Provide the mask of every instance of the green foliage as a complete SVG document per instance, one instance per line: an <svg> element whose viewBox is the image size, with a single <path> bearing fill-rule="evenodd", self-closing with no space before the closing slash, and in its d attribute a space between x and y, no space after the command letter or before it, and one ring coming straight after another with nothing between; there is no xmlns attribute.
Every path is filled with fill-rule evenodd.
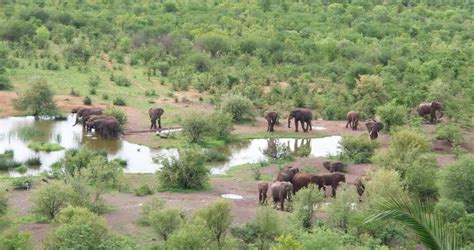
<svg viewBox="0 0 474 250"><path fill-rule="evenodd" d="M378 76L374 75L361 75L360 79L356 80L356 84L355 95L357 100L356 104L357 110L358 110L369 116L373 116L375 113L377 107L383 104L387 100L388 96L384 87L382 78Z"/></svg>
<svg viewBox="0 0 474 250"><path fill-rule="evenodd" d="M154 193L152 189L146 184L143 184L138 187L139 188L134 189L134 191L135 195L139 196L143 196L150 195Z"/></svg>
<svg viewBox="0 0 474 250"><path fill-rule="evenodd" d="M81 176L87 179L90 185L98 188L102 190L105 188L113 188L119 187L121 178L123 174L123 168L116 162L112 161L108 161L106 157L100 156L96 156L90 160L86 168L81 169Z"/></svg>
<svg viewBox="0 0 474 250"><path fill-rule="evenodd" d="M170 236L165 245L166 249L200 249L211 248L209 244L210 244L211 234L207 229L204 221L200 218L196 218L190 221L189 221L171 235Z"/></svg>
<svg viewBox="0 0 474 250"><path fill-rule="evenodd" d="M206 156L198 150L183 150L179 152L179 158L173 157L161 160L162 168L158 173L161 188L165 189L170 188L193 189L201 189L207 184L209 177L209 171L205 166Z"/></svg>
<svg viewBox="0 0 474 250"><path fill-rule="evenodd" d="M34 205L34 212L40 215L44 216L49 219L54 219L61 209L65 207L72 201L74 196L74 192L71 187L59 182L49 183L48 185L44 185L40 188L34 191L34 193L32 201Z"/></svg>
<svg viewBox="0 0 474 250"><path fill-rule="evenodd" d="M472 187L474 184L474 180L472 177L474 174L474 156L470 155L465 155L455 162L450 164L444 168L440 170L438 179L440 187L440 193L442 197L455 201L459 201L464 203L467 212L471 213L474 212L474 193L470 192L465 189L467 187Z"/></svg>
<svg viewBox="0 0 474 250"><path fill-rule="evenodd" d="M232 214L231 216L232 205L229 201L223 200L218 200L216 203L204 209L200 210L196 212L195 216L202 218L205 222L205 224L208 229L212 234L218 245L222 245L225 235L226 231L228 230L232 222Z"/></svg>
<svg viewBox="0 0 474 250"><path fill-rule="evenodd" d="M8 154L0 154L0 170L7 170L16 168L22 165L20 164L22 163L17 162L13 160L13 156L9 156Z"/></svg>
<svg viewBox="0 0 474 250"><path fill-rule="evenodd" d="M253 110L254 108L252 103L249 99L242 96L229 96L222 104L221 109L224 113L228 113L232 115L233 120L238 122L252 120L254 119L254 115Z"/></svg>
<svg viewBox="0 0 474 250"><path fill-rule="evenodd" d="M55 103L53 99L54 93L50 87L47 83L45 79L38 79L33 82L24 92L20 93L18 98L14 100L13 104L16 109L20 111L23 111L30 115L37 116L52 116L57 114L57 108Z"/></svg>
<svg viewBox="0 0 474 250"><path fill-rule="evenodd" d="M28 170L29 169L25 166L18 166L20 167L16 167L15 170L17 172L21 174L25 174Z"/></svg>
<svg viewBox="0 0 474 250"><path fill-rule="evenodd" d="M337 196L335 200L328 205L328 213L329 217L328 220L328 224L335 228L338 228L342 230L347 230L352 215L352 211L355 207L358 202L358 195L355 189L351 186L343 185L338 188Z"/></svg>
<svg viewBox="0 0 474 250"><path fill-rule="evenodd" d="M100 153L84 148L78 150L74 149L67 150L64 157L55 163L51 167L53 176L59 178L63 178L67 176L72 176L79 175L81 170L87 168L88 164L96 157L100 156Z"/></svg>
<svg viewBox="0 0 474 250"><path fill-rule="evenodd" d="M97 88L101 83L101 79L100 76L96 75L95 76L91 76L88 81L88 85L93 89Z"/></svg>
<svg viewBox="0 0 474 250"><path fill-rule="evenodd" d="M31 176L20 176L22 177L17 177L13 179L12 184L13 185L15 189L25 189L30 186L31 186L33 179Z"/></svg>
<svg viewBox="0 0 474 250"><path fill-rule="evenodd" d="M120 106L125 106L127 105L125 99L124 99L121 97L116 97L115 99L114 97L113 104L113 105Z"/></svg>
<svg viewBox="0 0 474 250"><path fill-rule="evenodd" d="M220 112L214 112L210 114L194 114L185 118L183 121L183 133L190 143L198 143L202 141L205 136L211 136L218 139L224 139L228 137L232 129L232 120L229 114Z"/></svg>
<svg viewBox="0 0 474 250"><path fill-rule="evenodd" d="M424 154L416 158L414 162L406 169L405 174L405 178L404 182L406 187L409 192L416 195L420 200L425 201L432 200L437 198L438 190L435 178L425 178L428 176L435 176L438 168L436 157L434 154Z"/></svg>
<svg viewBox="0 0 474 250"><path fill-rule="evenodd" d="M37 152L40 151L50 152L63 150L65 148L60 145L55 143L46 143L36 142L29 144L27 147Z"/></svg>
<svg viewBox="0 0 474 250"><path fill-rule="evenodd" d="M4 215L6 213L8 206L8 200L7 193L3 187L0 187L0 217Z"/></svg>
<svg viewBox="0 0 474 250"><path fill-rule="evenodd" d="M121 110L117 108L113 107L107 107L107 108L104 112L105 114L110 115L116 118L120 125L123 126L127 123L127 116L124 111ZM118 104L113 104L116 105Z"/></svg>
<svg viewBox="0 0 474 250"><path fill-rule="evenodd" d="M337 232L331 229L317 228L312 234L306 233L301 236L301 241L303 249L344 249L341 239L341 235Z"/></svg>
<svg viewBox="0 0 474 250"><path fill-rule="evenodd" d="M25 165L30 166L39 166L41 165L41 161L39 157L32 157L28 159L24 162Z"/></svg>
<svg viewBox="0 0 474 250"><path fill-rule="evenodd" d="M407 110L404 106L398 105L394 102L390 102L376 108L376 113L380 120L384 125L384 129L387 131L391 131L394 127L399 126L405 125L407 118Z"/></svg>
<svg viewBox="0 0 474 250"><path fill-rule="evenodd" d="M340 159L344 161L348 161L356 163L366 163L370 162L371 157L374 155L374 151L380 146L376 141L371 140L365 136L343 136L343 137L340 143L342 150L341 154L339 155Z"/></svg>
<svg viewBox="0 0 474 250"><path fill-rule="evenodd" d="M463 143L463 134L461 129L456 123L452 122L447 122L449 123L443 123L437 126L436 130L436 134L439 139L447 140L449 142L455 145L458 145Z"/></svg>
<svg viewBox="0 0 474 250"><path fill-rule="evenodd" d="M149 220L150 224L159 235L166 241L170 235L180 227L183 221L181 217L181 211L177 209L173 208L165 208L149 212Z"/></svg>
<svg viewBox="0 0 474 250"><path fill-rule="evenodd" d="M303 249L301 243L297 240L290 234L286 235L282 235L276 238L276 242L275 246L273 246L272 250L284 250L288 249L299 250Z"/></svg>
<svg viewBox="0 0 474 250"><path fill-rule="evenodd" d="M474 242L474 214L472 213L466 215L459 220L458 229L465 243L469 243L472 245Z"/></svg>
<svg viewBox="0 0 474 250"><path fill-rule="evenodd" d="M9 250L18 250L16 249L27 250L34 249L33 246L31 239L31 235L29 233L23 232L17 229L8 229L7 231L3 231L0 236L0 249Z"/></svg>
<svg viewBox="0 0 474 250"><path fill-rule="evenodd" d="M270 159L279 160L289 160L293 159L293 156L290 150L290 149L289 145L282 142L280 142L276 139L272 138L268 139L268 146L267 148L263 150L263 154L270 158Z"/></svg>
<svg viewBox="0 0 474 250"><path fill-rule="evenodd" d="M137 223L141 225L148 226L150 225L150 218L149 216L151 212L159 210L163 208L165 203L162 199L154 198L144 203L140 214L139 220L138 218Z"/></svg>
<svg viewBox="0 0 474 250"><path fill-rule="evenodd" d="M227 37L217 34L216 34L210 33L212 34L207 34L199 38L198 40L202 47L214 57L225 53L229 51L230 49L230 43L227 38Z"/></svg>
<svg viewBox="0 0 474 250"><path fill-rule="evenodd" d="M88 96L86 96L83 100L84 105L91 105L92 103L92 99Z"/></svg>
<svg viewBox="0 0 474 250"><path fill-rule="evenodd" d="M111 80L118 86L124 87L128 87L131 86L131 82L128 78L124 76L120 76L116 77L112 75L112 79Z"/></svg>
<svg viewBox="0 0 474 250"><path fill-rule="evenodd" d="M206 157L206 161L209 162L222 162L227 160L228 159L228 155L223 152L220 151L215 149L207 149L203 151Z"/></svg>
<svg viewBox="0 0 474 250"><path fill-rule="evenodd" d="M456 222L463 217L466 213L464 204L462 202L450 200L449 199L441 198L436 204L434 208L434 211L444 218L446 221L451 222Z"/></svg>
<svg viewBox="0 0 474 250"><path fill-rule="evenodd" d="M299 190L295 195L293 205L292 203L293 209L293 216L300 226L306 229L310 229L314 223L313 219L314 215L314 209L318 203L322 201L323 197L321 193L314 186L310 186L310 187Z"/></svg>
<svg viewBox="0 0 474 250"><path fill-rule="evenodd" d="M217 111L210 114L210 115L208 119L210 124L212 125L212 133L216 138L220 139L224 139L230 136L232 129L233 125L232 124L232 117L229 113L225 113Z"/></svg>
<svg viewBox="0 0 474 250"><path fill-rule="evenodd" d="M43 26L36 29L34 39L36 43L39 48L46 48L48 44L48 41L50 37L50 33L48 29L45 27Z"/></svg>

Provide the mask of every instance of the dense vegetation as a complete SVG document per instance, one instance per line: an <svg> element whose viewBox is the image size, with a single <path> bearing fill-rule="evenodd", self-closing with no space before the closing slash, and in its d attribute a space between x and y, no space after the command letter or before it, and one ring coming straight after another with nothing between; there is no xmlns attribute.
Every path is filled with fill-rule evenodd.
<svg viewBox="0 0 474 250"><path fill-rule="evenodd" d="M348 110L360 110L365 118L376 116L385 124L384 131L392 136L387 150L378 150L379 144L364 137L346 136L341 143L343 152L337 157L347 163L373 163L361 203L352 185L339 186L337 197L327 204L321 194L313 187L299 191L290 204L291 215L284 216L267 207L260 208L252 220L242 225L232 226L232 202L219 201L193 213L165 206L163 201L154 199L143 205L138 224L150 227L160 240L157 244L167 249L254 249L359 249L412 248L421 243L433 248L472 247L474 243L474 208L473 185L474 157L462 148L464 128L472 127L474 111L473 29L472 3L459 1L358 0L324 1L252 0L243 2L226 0L188 1L87 1L35 1L0 1L0 90L21 90L14 104L19 111L36 116L58 114L53 93L81 96L85 105L95 104L97 100L118 106L131 105L145 110L158 94L179 100L174 92L192 90L202 93L205 98L200 100L215 105L217 111L172 119L184 127L183 136L193 149L179 151L180 158L162 159L163 169L153 177L156 184L151 187L145 183L133 190L136 195L149 195L156 191L182 191L186 189L206 189L209 185L209 172L206 162L222 158L216 151L195 149L211 140L229 140L233 122L249 122L266 110L286 111L298 107L312 108L323 119L344 119ZM43 243L45 249L65 248L140 249L146 246L110 232L101 214L109 210L102 198L103 193L111 190L125 191L121 161L109 161L104 154L82 149L68 150L46 175L50 181L34 191L32 202L36 221L53 224ZM437 126L435 136L451 143L457 159L440 170L426 133L420 129L421 121L410 113L418 103L442 100L448 120ZM18 222L9 221L8 194L0 184L0 249L31 249L31 237L14 227ZM288 147L277 143L264 154L275 160L292 160ZM0 156L0 170L24 169L8 151ZM11 181L14 188L29 188L33 178L25 176ZM116 108L108 108L106 113L115 116L123 126L128 121L124 112ZM51 152L59 145L34 143L30 147ZM35 131L22 130L22 135L34 137ZM39 159L30 159L26 165L36 165ZM317 217L313 210L324 213L324 218ZM302 149L297 157L310 154Z"/></svg>

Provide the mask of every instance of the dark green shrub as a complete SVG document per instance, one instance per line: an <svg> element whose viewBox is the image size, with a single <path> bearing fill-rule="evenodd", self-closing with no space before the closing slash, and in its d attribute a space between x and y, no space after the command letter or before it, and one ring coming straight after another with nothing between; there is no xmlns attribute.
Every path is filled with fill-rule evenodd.
<svg viewBox="0 0 474 250"><path fill-rule="evenodd" d="M165 189L170 188L193 189L200 189L206 186L209 178L209 171L205 166L206 156L199 151L195 150L183 150L179 152L179 158L173 157L161 160L162 168L158 173L161 188Z"/></svg>
<svg viewBox="0 0 474 250"><path fill-rule="evenodd" d="M406 123L407 117L407 110L404 106L398 105L393 102L384 105L376 108L376 113L380 120L384 125L384 130L389 131L394 127L403 125Z"/></svg>
<svg viewBox="0 0 474 250"><path fill-rule="evenodd" d="M104 93L103 95L102 93L102 99L104 100L108 100L109 99L109 95Z"/></svg>
<svg viewBox="0 0 474 250"><path fill-rule="evenodd" d="M2 234L0 234L0 249L10 250L21 249L34 249L30 234L27 233L14 228L13 229L9 229L5 231L2 231Z"/></svg>
<svg viewBox="0 0 474 250"><path fill-rule="evenodd" d="M463 134L461 128L455 123L447 122L449 123L443 123L437 126L436 130L436 134L439 140L440 139L446 140L449 142L453 144L458 145L463 143Z"/></svg>
<svg viewBox="0 0 474 250"><path fill-rule="evenodd" d="M150 224L159 235L166 241L168 238L168 236L178 229L181 225L183 221L181 217L181 211L177 209L173 208L162 208L162 209L151 211L149 214L149 220Z"/></svg>
<svg viewBox="0 0 474 250"><path fill-rule="evenodd" d="M443 198L436 203L436 204L434 208L434 211L442 216L446 221L455 223L460 219L466 214L464 203L457 201L450 200Z"/></svg>
<svg viewBox="0 0 474 250"><path fill-rule="evenodd" d="M142 208L139 218L136 222L141 225L148 226L150 225L150 218L149 216L151 212L159 210L164 208L165 201L164 203L164 201L157 198L153 198L153 199L145 203Z"/></svg>
<svg viewBox="0 0 474 250"><path fill-rule="evenodd" d="M189 116L184 119L182 124L183 126L183 133L188 140L192 143L197 143L203 140L204 136L209 134L212 130L211 124L209 122L207 115L199 114L195 114L190 116Z"/></svg>
<svg viewBox="0 0 474 250"><path fill-rule="evenodd" d="M128 87L131 86L131 81L127 78L124 76L120 76L116 77L113 77L113 82L118 86L124 87Z"/></svg>
<svg viewBox="0 0 474 250"><path fill-rule="evenodd" d="M94 95L98 94L97 93L97 90L95 88L91 88L89 91L89 94Z"/></svg>
<svg viewBox="0 0 474 250"><path fill-rule="evenodd" d="M175 3L171 2L167 2L163 4L163 8L164 12L170 13L173 12L177 12L178 10L178 9Z"/></svg>
<svg viewBox="0 0 474 250"><path fill-rule="evenodd" d="M2 74L0 74L0 90L8 90L12 88L12 86L8 77Z"/></svg>
<svg viewBox="0 0 474 250"><path fill-rule="evenodd" d="M416 158L416 160L406 169L405 176L405 185L408 191L414 194L424 201L427 201L436 199L438 194L438 189L436 185L436 178L425 178L428 176L436 176L437 168L438 168L437 163L436 156L432 154L423 154Z"/></svg>
<svg viewBox="0 0 474 250"><path fill-rule="evenodd" d="M93 76L91 76L88 81L88 85L92 88L90 89L95 89L100 85L101 81L100 77L97 75Z"/></svg>
<svg viewBox="0 0 474 250"><path fill-rule="evenodd" d="M205 224L208 229L213 235L219 246L223 243L223 239L232 222L232 203L228 201L224 200L218 200L215 204L211 205L204 209L199 210L194 215L201 218L205 221Z"/></svg>
<svg viewBox="0 0 474 250"><path fill-rule="evenodd" d="M209 70L211 62L209 58L206 54L193 54L189 59L189 61L194 67L198 72L205 72Z"/></svg>
<svg viewBox="0 0 474 250"><path fill-rule="evenodd" d="M216 111L209 115L208 119L210 124L211 124L212 131L211 132L213 136L220 139L224 139L230 136L231 131L233 126L232 121L232 117L229 113L225 113Z"/></svg>
<svg viewBox="0 0 474 250"><path fill-rule="evenodd" d="M22 174L26 173L28 170L29 169L25 166L18 166L20 167L16 167L14 170L19 173Z"/></svg>
<svg viewBox="0 0 474 250"><path fill-rule="evenodd" d="M113 105L120 106L126 106L126 103L125 99L124 99L121 97L116 97L113 101Z"/></svg>
<svg viewBox="0 0 474 250"><path fill-rule="evenodd" d="M33 181L32 177L30 176L20 176L22 177L17 177L13 179L12 183L15 189L25 189L28 187L30 187Z"/></svg>
<svg viewBox="0 0 474 250"><path fill-rule="evenodd" d="M214 249L211 244L212 235L207 229L203 220L199 218L195 218L190 221L186 222L183 226L171 234L165 245L165 249L203 249L210 248Z"/></svg>
<svg viewBox="0 0 474 250"><path fill-rule="evenodd" d="M227 154L224 153L215 149L208 149L203 151L206 157L206 161L209 162L219 162L226 161L228 158Z"/></svg>
<svg viewBox="0 0 474 250"><path fill-rule="evenodd" d="M254 119L254 108L252 103L248 98L241 96L230 96L222 103L221 110L222 112L231 114L233 120L239 122L243 121L252 120Z"/></svg>
<svg viewBox="0 0 474 250"><path fill-rule="evenodd" d="M139 196L143 196L150 195L154 193L152 189L146 184L143 184L138 187L139 188L134 189L134 191L135 195Z"/></svg>
<svg viewBox="0 0 474 250"><path fill-rule="evenodd" d="M66 207L73 200L74 196L74 192L71 187L64 184L60 182L55 182L44 185L40 188L34 191L33 199L34 209L33 207L34 212L40 215L44 216L49 219L54 219L61 209Z"/></svg>
<svg viewBox="0 0 474 250"><path fill-rule="evenodd" d="M376 142L366 137L368 136L343 136L341 142L340 141L342 151L339 156L341 160L346 161L357 163L368 163L374 154L375 149L379 147L379 144Z"/></svg>
<svg viewBox="0 0 474 250"><path fill-rule="evenodd" d="M230 50L230 42L229 42L227 37L218 34L214 34L210 33L212 34L207 34L199 38L198 41L201 46L214 57L218 55L224 54Z"/></svg>
<svg viewBox="0 0 474 250"><path fill-rule="evenodd" d="M24 92L20 93L19 97L13 101L14 106L17 110L22 111L34 116L55 116L58 112L54 99L54 93L50 87L44 79L40 79L33 82Z"/></svg>
<svg viewBox="0 0 474 250"><path fill-rule="evenodd" d="M84 104L87 105L91 105L92 103L92 99L88 96L86 96L83 101Z"/></svg>
<svg viewBox="0 0 474 250"><path fill-rule="evenodd" d="M472 246L474 242L474 214L472 213L466 215L459 220L458 229L462 237L462 238L466 244L470 244Z"/></svg>
<svg viewBox="0 0 474 250"><path fill-rule="evenodd" d="M0 170L7 170L16 168L21 166L21 163L15 161L11 159L9 159L5 157L0 157Z"/></svg>
<svg viewBox="0 0 474 250"><path fill-rule="evenodd" d="M3 187L0 187L0 217L4 215L6 213L8 206L8 200L7 193Z"/></svg>
<svg viewBox="0 0 474 250"><path fill-rule="evenodd" d="M104 112L105 114L110 115L116 118L120 125L122 126L126 124L127 122L127 116L124 111L121 110L117 108L113 107L108 107ZM118 105L116 104L114 103L114 105Z"/></svg>

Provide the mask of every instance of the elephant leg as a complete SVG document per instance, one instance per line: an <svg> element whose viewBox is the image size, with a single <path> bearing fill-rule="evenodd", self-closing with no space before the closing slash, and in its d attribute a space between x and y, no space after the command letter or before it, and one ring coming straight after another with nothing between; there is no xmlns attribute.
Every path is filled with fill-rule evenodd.
<svg viewBox="0 0 474 250"><path fill-rule="evenodd" d="M265 193L263 193L263 199L262 204L266 204L267 196L267 194Z"/></svg>
<svg viewBox="0 0 474 250"><path fill-rule="evenodd" d="M350 123L351 123L351 120L348 120L346 124L346 128L348 128Z"/></svg>
<svg viewBox="0 0 474 250"><path fill-rule="evenodd" d="M336 193L337 185L332 185L332 196L335 197L336 197Z"/></svg>
<svg viewBox="0 0 474 250"><path fill-rule="evenodd" d="M149 120L151 121L150 130L152 130L154 126L154 120L153 119Z"/></svg>
<svg viewBox="0 0 474 250"><path fill-rule="evenodd" d="M312 132L312 124L311 120L309 121L308 122L310 132L311 130Z"/></svg>
<svg viewBox="0 0 474 250"><path fill-rule="evenodd" d="M263 196L262 198L262 193L263 192L259 191L259 204L263 203L262 202Z"/></svg>
<svg viewBox="0 0 474 250"><path fill-rule="evenodd" d="M295 118L295 132L298 132L298 119Z"/></svg>
<svg viewBox="0 0 474 250"><path fill-rule="evenodd" d="M161 129L162 128L161 123L161 118L159 118L158 121L158 128ZM156 125L155 123L155 127L156 129Z"/></svg>

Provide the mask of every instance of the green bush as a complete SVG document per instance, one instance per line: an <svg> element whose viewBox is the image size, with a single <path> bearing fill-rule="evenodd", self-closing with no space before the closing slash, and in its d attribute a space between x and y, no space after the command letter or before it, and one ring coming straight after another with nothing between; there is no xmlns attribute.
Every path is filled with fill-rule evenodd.
<svg viewBox="0 0 474 250"><path fill-rule="evenodd" d="M39 79L30 84L26 90L21 93L17 99L13 102L15 109L25 112L30 115L36 116L53 116L57 114L58 110L54 101L54 93L50 87L47 83L45 79Z"/></svg>
<svg viewBox="0 0 474 250"><path fill-rule="evenodd" d="M359 79L356 79L356 84L355 95L357 100L356 104L357 110L361 111L364 115L370 116L374 115L377 107L383 104L388 98L388 94L387 94L381 77L374 75L361 75Z"/></svg>
<svg viewBox="0 0 474 250"><path fill-rule="evenodd" d="M91 105L92 103L92 99L88 96L86 96L83 100L84 105Z"/></svg>
<svg viewBox="0 0 474 250"><path fill-rule="evenodd" d="M100 85L101 81L101 80L100 76L96 75L95 76L91 76L88 80L88 85L92 88L90 89L95 89Z"/></svg>
<svg viewBox="0 0 474 250"><path fill-rule="evenodd" d="M222 104L221 109L224 113L228 113L231 114L233 120L238 122L245 121L253 120L254 118L254 113L253 109L254 109L252 102L247 98L242 96L229 96Z"/></svg>
<svg viewBox="0 0 474 250"><path fill-rule="evenodd" d="M463 143L463 134L462 130L456 123L452 122L447 122L449 123L443 123L437 126L436 131L437 138L445 140L455 145L458 145Z"/></svg>
<svg viewBox="0 0 474 250"><path fill-rule="evenodd" d="M466 214L464 203L457 201L450 200L443 198L436 203L436 204L434 208L434 211L443 217L446 221L450 222L455 223Z"/></svg>
<svg viewBox="0 0 474 250"><path fill-rule="evenodd" d="M21 231L17 229L9 229L5 231L3 231L0 235L0 249L10 250L14 250L18 249L25 250L34 249L31 239L31 235L28 233Z"/></svg>
<svg viewBox="0 0 474 250"><path fill-rule="evenodd" d="M207 229L203 220L199 218L196 218L187 222L180 228L171 235L165 245L165 249L205 249L207 248L214 249L211 244L211 234Z"/></svg>
<svg viewBox="0 0 474 250"><path fill-rule="evenodd" d="M338 228L344 231L348 229L352 214L353 206L358 203L359 198L354 187L353 186L349 186L345 184L337 188L337 195L336 199L332 201L328 207L328 214L329 216L328 221L328 225L334 228Z"/></svg>
<svg viewBox="0 0 474 250"><path fill-rule="evenodd" d="M226 232L229 228L232 222L232 216L231 214L232 210L232 206L231 202L224 200L218 200L215 204L211 205L204 209L199 210L194 215L201 218L205 221L205 225L212 234L218 245L222 245Z"/></svg>
<svg viewBox="0 0 474 250"><path fill-rule="evenodd" d="M466 215L459 220L458 226L458 230L461 234L462 238L466 244L471 244L471 247L474 242L474 214L472 213Z"/></svg>
<svg viewBox="0 0 474 250"><path fill-rule="evenodd" d="M183 221L181 217L181 211L177 209L173 208L165 208L149 212L149 220L150 224L159 235L166 241L170 235L180 227Z"/></svg>
<svg viewBox="0 0 474 250"><path fill-rule="evenodd" d="M115 117L121 126L125 125L127 122L127 116L124 111L121 110L117 108L113 107L108 107L105 111L104 113L111 116ZM115 103L114 105L116 105Z"/></svg>
<svg viewBox="0 0 474 250"><path fill-rule="evenodd" d="M120 76L116 77L114 76L113 75L112 80L117 86L126 87L132 86L131 85L131 81L127 78L124 76Z"/></svg>
<svg viewBox="0 0 474 250"><path fill-rule="evenodd" d="M228 155L222 152L215 149L207 149L203 151L206 157L206 161L209 162L222 162L227 160L228 159Z"/></svg>
<svg viewBox="0 0 474 250"><path fill-rule="evenodd" d="M8 77L4 75L0 74L0 90L8 90L12 88L14 86L12 86Z"/></svg>
<svg viewBox="0 0 474 250"><path fill-rule="evenodd" d="M283 250L290 249L299 250L303 249L301 243L290 234L286 235L282 235L276 238L275 241L276 244L274 245L272 249L275 250Z"/></svg>
<svg viewBox="0 0 474 250"><path fill-rule="evenodd" d="M408 191L417 196L424 201L433 200L437 198L438 193L438 189L436 185L436 178L425 178L428 176L435 176L438 168L436 157L434 154L423 154L416 158L413 163L408 166L405 172L405 178L404 182L406 187Z"/></svg>
<svg viewBox="0 0 474 250"><path fill-rule="evenodd" d="M134 189L134 191L135 195L139 196L143 196L150 195L154 193L152 189L146 184L143 184L138 187L139 188Z"/></svg>
<svg viewBox="0 0 474 250"><path fill-rule="evenodd" d="M376 141L371 140L365 136L343 136L340 143L342 151L339 156L342 161L347 161L357 163L366 163L370 162L371 157L374 155L374 151L380 146Z"/></svg>
<svg viewBox="0 0 474 250"><path fill-rule="evenodd" d="M34 212L40 215L44 216L49 219L54 219L61 209L65 207L73 200L74 196L74 192L71 187L59 182L55 182L44 185L40 188L34 191L33 198L33 207Z"/></svg>
<svg viewBox="0 0 474 250"><path fill-rule="evenodd" d="M463 202L466 208L466 212L473 213L474 211L474 192L467 191L465 187L470 187L474 186L474 178L471 177L474 176L474 155L467 155L462 157L455 162L450 164L444 168L440 170L438 181L439 179L440 191L441 197L449 199L455 201Z"/></svg>
<svg viewBox="0 0 474 250"><path fill-rule="evenodd" d="M41 161L39 157L32 157L28 159L24 162L25 165L30 166L39 166L41 165Z"/></svg>
<svg viewBox="0 0 474 250"><path fill-rule="evenodd" d="M299 190L295 195L293 205L292 203L293 209L293 215L295 218L293 221L298 223L298 226L306 229L310 229L314 224L313 217L314 219L314 209L317 205L317 204L323 200L322 193L318 189L311 185L310 187Z"/></svg>
<svg viewBox="0 0 474 250"><path fill-rule="evenodd" d="M15 161L11 159L9 159L5 157L0 157L0 170L8 170L16 168L21 166L21 163Z"/></svg>
<svg viewBox="0 0 474 250"><path fill-rule="evenodd" d="M205 166L206 156L198 150L181 150L179 153L179 158L173 157L161 160L162 168L158 173L161 188L165 189L170 188L193 189L200 189L206 186L209 178L209 171Z"/></svg>
<svg viewBox="0 0 474 250"><path fill-rule="evenodd" d="M16 167L15 170L17 172L21 174L25 174L28 170L29 169L25 166L18 166L20 167Z"/></svg>
<svg viewBox="0 0 474 250"><path fill-rule="evenodd" d="M202 114L194 114L190 116L189 116L184 119L182 124L183 126L183 133L190 143L197 143L202 141L205 135L207 135L211 132L212 128L207 116Z"/></svg>
<svg viewBox="0 0 474 250"><path fill-rule="evenodd" d="M212 124L212 132L213 136L220 139L224 139L228 137L231 133L232 129L232 117L230 114L217 111L210 114L208 119L210 124Z"/></svg>
<svg viewBox="0 0 474 250"><path fill-rule="evenodd" d="M86 148L79 149L70 149L65 152L65 156L51 166L51 172L54 177L59 178L63 178L67 176L74 176L78 175L81 170L87 167L91 160L100 155L101 154L97 152Z"/></svg>
<svg viewBox="0 0 474 250"><path fill-rule="evenodd" d="M405 124L407 120L407 108L403 106L397 104L393 102L384 105L376 108L376 113L380 120L384 125L384 130L389 131L390 131L394 128L393 127L405 125Z"/></svg>
<svg viewBox="0 0 474 250"><path fill-rule="evenodd" d="M32 185L33 179L31 176L20 176L22 177L17 177L13 179L12 183L15 189L26 189L26 187L30 187Z"/></svg>
<svg viewBox="0 0 474 250"><path fill-rule="evenodd" d="M218 55L224 54L230 50L230 42L229 42L227 37L221 35L215 34L206 34L198 39L199 44L208 52L214 57Z"/></svg>
<svg viewBox="0 0 474 250"><path fill-rule="evenodd" d="M65 148L61 146L61 145L53 143L44 143L36 142L28 145L28 149L29 148L37 152L40 151L50 152L63 150Z"/></svg>
<svg viewBox="0 0 474 250"><path fill-rule="evenodd" d="M8 206L8 200L7 193L4 188L0 186L0 217L4 215L6 213Z"/></svg>
<svg viewBox="0 0 474 250"><path fill-rule="evenodd" d="M121 97L116 97L113 101L113 105L120 106L126 106L126 101Z"/></svg>
<svg viewBox="0 0 474 250"><path fill-rule="evenodd" d="M137 223L141 225L148 226L151 224L150 220L150 216L149 216L151 212L159 210L164 208L164 206L165 202L163 200L156 198L154 198L149 201L148 201L143 205L138 221L137 219Z"/></svg>
<svg viewBox="0 0 474 250"><path fill-rule="evenodd" d="M171 2L166 2L163 4L163 8L164 12L170 13L173 12L177 12L178 10L178 9L175 3Z"/></svg>

